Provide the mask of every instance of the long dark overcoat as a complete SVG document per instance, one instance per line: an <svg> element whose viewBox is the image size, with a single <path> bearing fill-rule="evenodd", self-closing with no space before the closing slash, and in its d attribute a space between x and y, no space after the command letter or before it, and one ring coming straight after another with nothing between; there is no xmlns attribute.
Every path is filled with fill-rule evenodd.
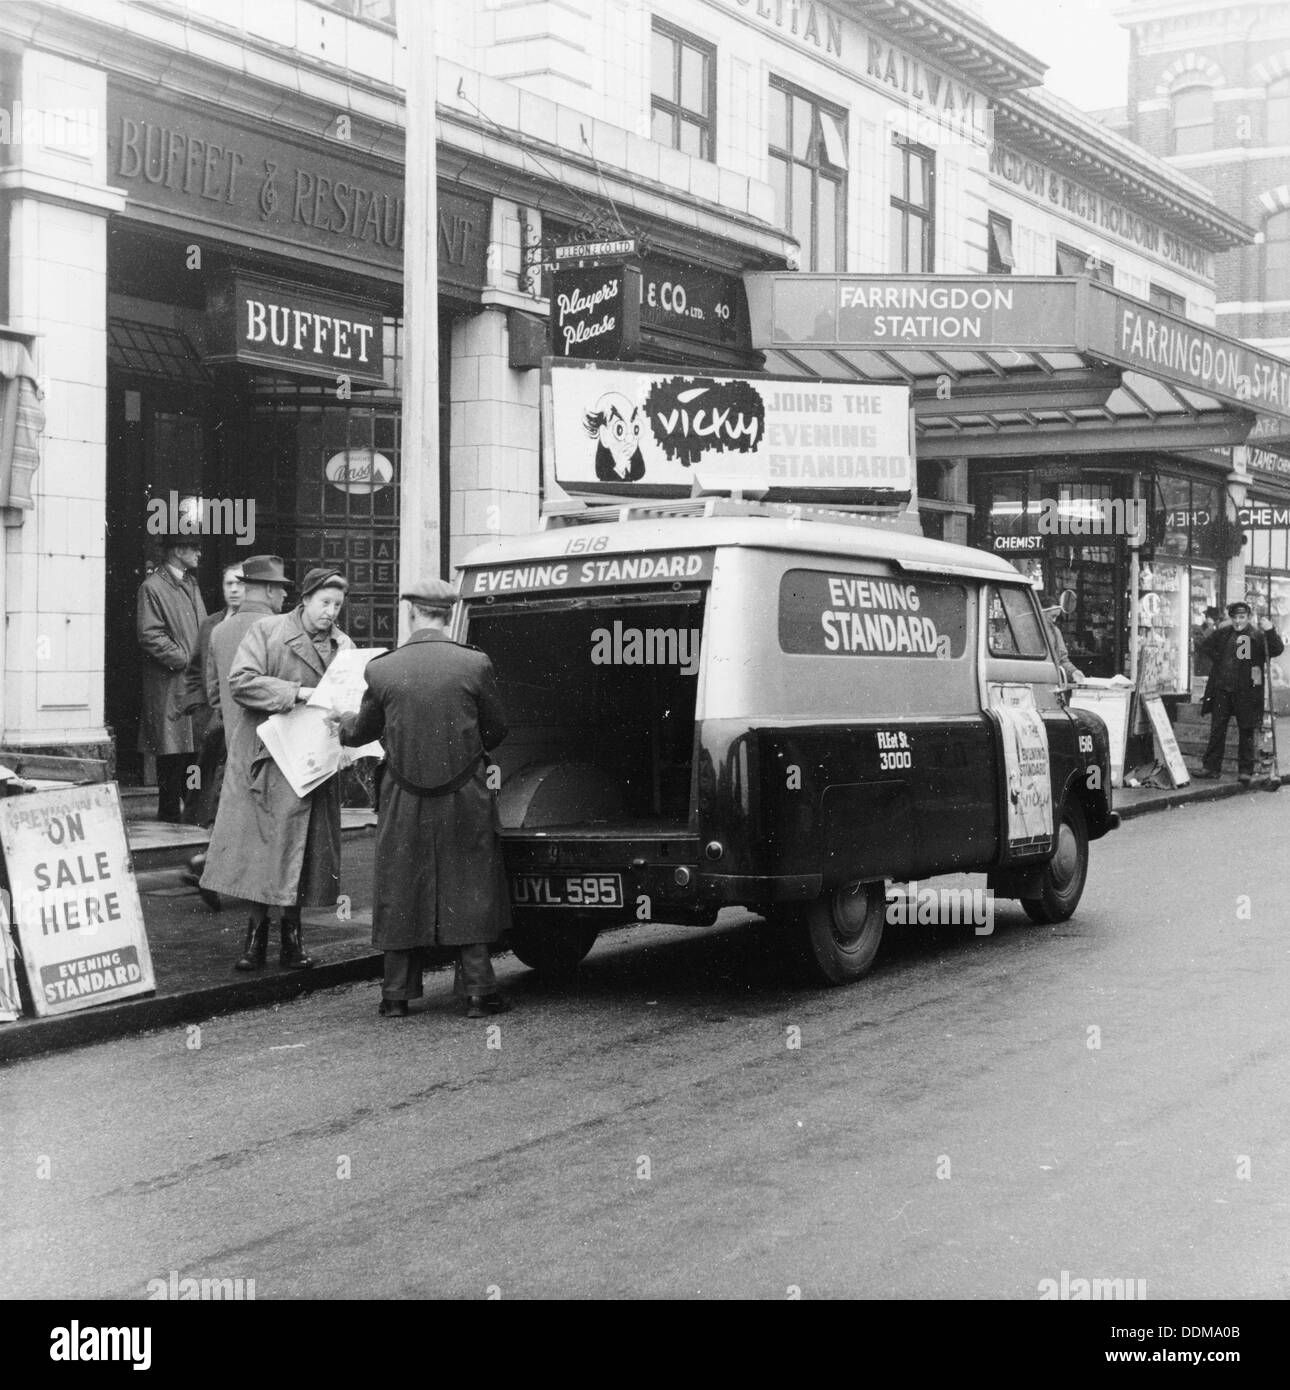
<svg viewBox="0 0 1290 1390"><path fill-rule="evenodd" d="M199 627L208 614L195 579L178 580L165 564L146 577L138 590L136 618L137 639L144 654L142 674L142 701L138 740L139 752L162 755L192 752L195 748L191 717L185 712L186 700L185 668L197 644Z"/></svg>
<svg viewBox="0 0 1290 1390"><path fill-rule="evenodd" d="M1267 656L1278 657L1284 652L1284 643L1275 629L1265 632L1251 623L1243 634L1238 634L1233 626L1219 626L1201 644L1197 651L1208 657L1212 663L1202 703L1202 712L1207 714L1211 710L1227 645L1244 636L1250 639L1249 658L1238 658L1235 709L1237 726L1249 728L1258 723L1262 714L1264 702L1263 666Z"/></svg>
<svg viewBox="0 0 1290 1390"><path fill-rule="evenodd" d="M367 687L359 714L346 719L341 742L356 746L380 737L387 755L377 835L373 925L373 945L384 951L496 941L510 924L509 902L500 849L494 791L489 788L485 752L501 742L507 731L492 664L485 654L432 629L419 631L402 647L367 664ZM427 797L408 790L395 779L425 789L439 788L473 766L469 779L456 791Z"/></svg>
<svg viewBox="0 0 1290 1390"><path fill-rule="evenodd" d="M226 895L274 905L331 906L338 899L340 863L340 779L334 776L304 799L297 797L256 734L259 726L268 716L293 709L300 686L316 687L329 663L323 660L302 624L300 609L276 616L250 601L213 631L211 648L217 671L231 641L242 632L225 680L220 670L220 707L224 720L228 753L223 786L201 886ZM339 650L354 645L346 635L334 628Z"/></svg>
<svg viewBox="0 0 1290 1390"><path fill-rule="evenodd" d="M223 608L209 614L199 626L197 641L185 671L185 707L191 718L194 747L198 753L201 778L200 790L191 807L185 806L185 819L197 825L211 826L216 815L222 783L226 752L222 719L217 704L210 701L206 687L205 674L210 652L212 630L229 615L229 609Z"/></svg>

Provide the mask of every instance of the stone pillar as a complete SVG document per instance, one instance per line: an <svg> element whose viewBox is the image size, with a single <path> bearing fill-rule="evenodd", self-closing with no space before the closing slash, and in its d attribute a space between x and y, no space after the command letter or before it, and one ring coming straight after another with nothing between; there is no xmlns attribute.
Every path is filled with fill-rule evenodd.
<svg viewBox="0 0 1290 1390"><path fill-rule="evenodd" d="M8 622L3 651L5 745L87 753L104 749L104 645L107 345L106 284L107 214L124 209L124 194L106 185L106 77L102 71L30 49L17 61L22 118L0 175L0 213L9 225L9 318L13 328L36 334L35 357L44 392L45 427L39 468L33 480L34 510L9 509L0 538Z"/></svg>
<svg viewBox="0 0 1290 1390"><path fill-rule="evenodd" d="M451 556L454 566L475 546L531 532L537 528L539 511L538 440L539 434L538 371L515 371L509 367L507 313L499 306L454 322L452 334L450 457L451 479Z"/></svg>

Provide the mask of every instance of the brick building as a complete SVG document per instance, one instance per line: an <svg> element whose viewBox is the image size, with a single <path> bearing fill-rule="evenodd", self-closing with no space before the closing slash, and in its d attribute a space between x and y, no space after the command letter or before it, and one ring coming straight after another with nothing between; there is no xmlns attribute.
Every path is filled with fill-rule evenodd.
<svg viewBox="0 0 1290 1390"><path fill-rule="evenodd" d="M1114 13L1132 35L1126 107L1101 115L1110 126L1212 191L1218 206L1252 227L1255 239L1216 258L1216 323L1220 330L1282 356L1290 357L1290 4L1243 0L1127 0ZM1261 528L1250 532L1232 588L1243 584L1283 627L1290 622L1290 530ZM1233 450L1232 502L1285 504L1290 497L1290 460L1256 446L1261 426L1257 426L1248 445ZM1281 707L1290 707L1290 666L1283 660L1276 668Z"/></svg>
<svg viewBox="0 0 1290 1390"><path fill-rule="evenodd" d="M1225 332L1290 356L1290 5L1239 0L1127 0L1114 13L1132 35L1126 108L1103 114L1108 123L1146 149L1212 190L1219 206L1252 226L1256 241L1221 256L1217 266L1217 323Z"/></svg>

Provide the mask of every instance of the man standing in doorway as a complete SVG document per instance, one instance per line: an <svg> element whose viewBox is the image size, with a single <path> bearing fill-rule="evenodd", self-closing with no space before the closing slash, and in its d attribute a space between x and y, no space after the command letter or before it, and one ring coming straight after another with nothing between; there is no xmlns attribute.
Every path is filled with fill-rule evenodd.
<svg viewBox="0 0 1290 1390"><path fill-rule="evenodd" d="M1192 775L1199 779L1211 780L1220 777L1229 720L1235 715L1238 728L1238 770L1240 784L1249 786L1255 770L1255 728L1261 720L1265 695L1264 684L1268 658L1282 655L1284 643L1267 616L1260 620L1258 631L1251 626L1252 609L1244 600L1228 604L1228 617L1202 642L1198 650L1212 662L1201 709L1211 714L1211 732L1201 768Z"/></svg>
<svg viewBox="0 0 1290 1390"><path fill-rule="evenodd" d="M158 820L179 823L183 820L183 804L188 791L188 770L195 747L191 718L186 712L186 667L197 645L199 627L208 614L195 578L202 550L190 535L170 535L165 540L164 562L145 578L137 593L136 620L137 639L145 657L142 675L142 705L139 730L138 751L155 757L158 792Z"/></svg>
<svg viewBox="0 0 1290 1390"><path fill-rule="evenodd" d="M185 804L184 819L194 825L208 827L213 823L217 807L226 752L224 729L217 703L211 701L206 688L205 671L213 628L240 609L244 596L241 561L224 567L222 578L222 588L225 607L208 615L200 625L196 644L185 672L186 690L185 712L192 718L194 743L198 753L199 784L195 796ZM205 863L205 853L201 852L190 858L184 878L196 886ZM218 896L199 889L208 906L217 911L222 907Z"/></svg>
<svg viewBox="0 0 1290 1390"><path fill-rule="evenodd" d="M200 887L251 902L244 952L234 968L246 971L264 967L271 906L280 907L281 967L301 970L315 964L302 947L301 908L335 905L339 887L340 843L340 780L333 776L305 798L298 797L257 736L257 728L268 717L307 702L337 652L354 644L335 624L349 584L336 569L314 568L304 577L301 604L290 612L273 616L286 590L286 577L278 556L248 558L243 567L248 595L240 612L214 629L211 652L220 671L220 707L224 715L228 752L224 784ZM250 617L224 676L226 649Z"/></svg>
<svg viewBox="0 0 1290 1390"><path fill-rule="evenodd" d="M500 851L494 792L489 786L486 751L501 743L507 730L492 664L484 653L449 639L448 626L457 591L443 580L427 579L400 595L409 604L411 637L402 647L367 664L367 687L359 713L335 717L343 745L362 745L380 737L386 749L377 838L372 943L384 952L385 970L380 1014L386 1017L406 1017L409 999L421 997L424 950L432 946L455 946L459 950L454 989L471 1019L507 1011L512 1006L498 991L488 948L509 926L509 902Z"/></svg>

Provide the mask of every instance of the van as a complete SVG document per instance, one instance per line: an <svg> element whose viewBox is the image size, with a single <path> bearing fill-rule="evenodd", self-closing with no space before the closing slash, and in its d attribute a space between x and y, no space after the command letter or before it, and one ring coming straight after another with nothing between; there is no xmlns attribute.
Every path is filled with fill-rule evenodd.
<svg viewBox="0 0 1290 1390"><path fill-rule="evenodd" d="M574 511L531 536L475 549L462 564L454 636L487 652L495 667L511 732L492 756L514 921L509 944L524 963L548 971L570 970L606 927L645 922L706 923L723 907L742 906L784 925L814 976L835 985L861 978L872 964L884 931L887 885L953 873L985 872L994 894L1017 898L1033 921L1057 922L1073 914L1085 885L1090 843L1115 827L1107 731L1098 716L1070 707L1034 591L1014 567L993 555L858 521L855 515L712 499Z"/></svg>

